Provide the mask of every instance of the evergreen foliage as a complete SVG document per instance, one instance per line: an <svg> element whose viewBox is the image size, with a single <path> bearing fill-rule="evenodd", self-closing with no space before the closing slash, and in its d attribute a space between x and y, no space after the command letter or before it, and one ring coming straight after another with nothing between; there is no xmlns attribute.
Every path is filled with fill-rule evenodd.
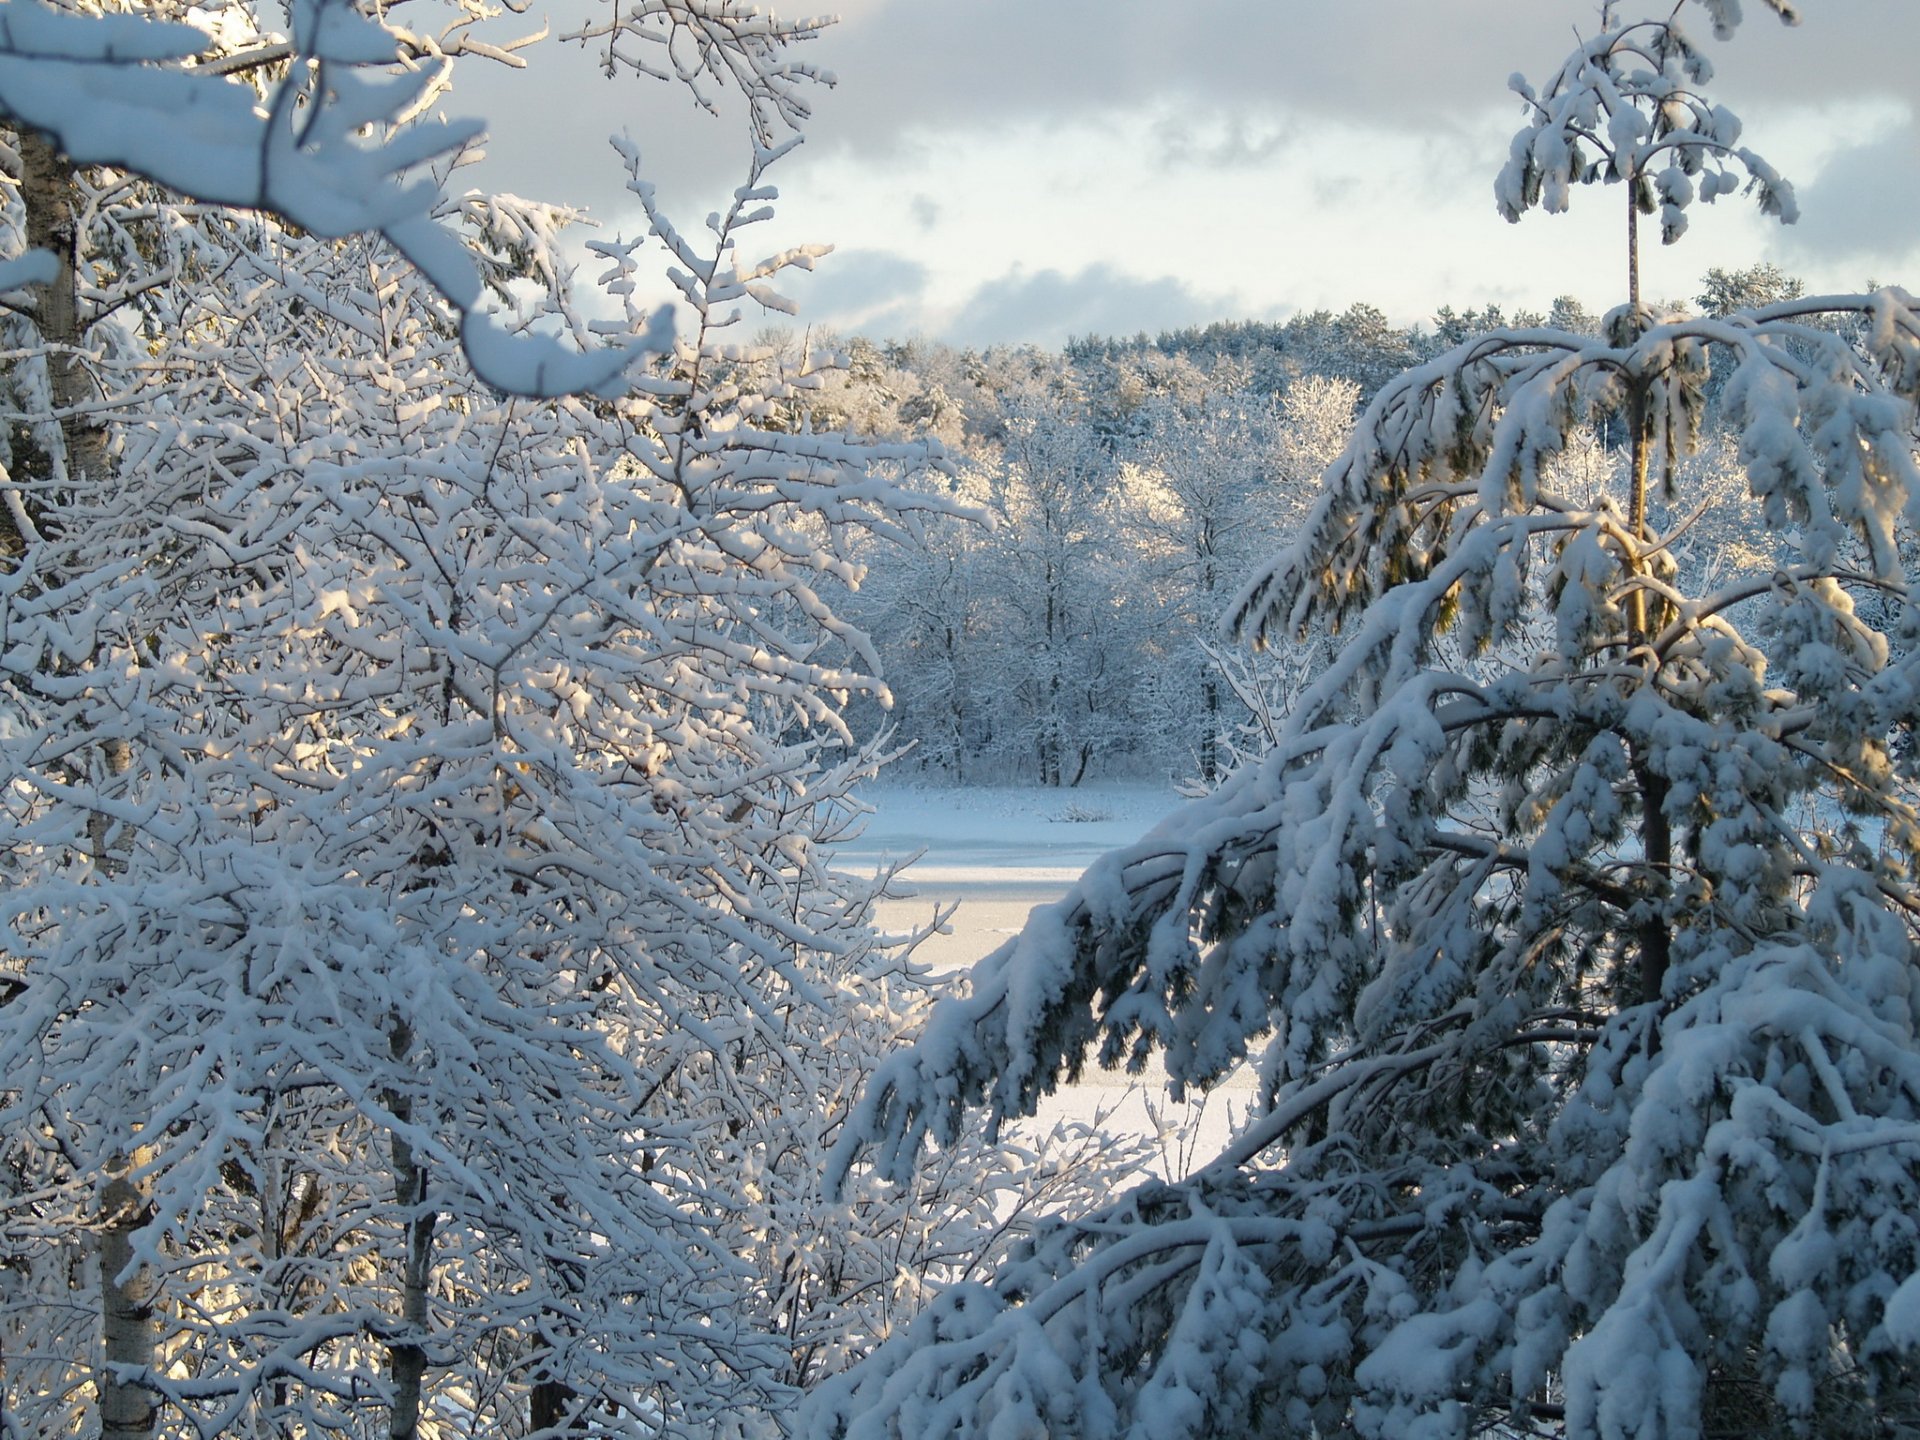
<svg viewBox="0 0 1920 1440"><path fill-rule="evenodd" d="M1485 1433L1649 1440L1716 1435L1888 1436L1920 1426L1920 994L1913 727L1920 721L1920 635L1901 552L1920 514L1920 305L1904 290L1788 299L1720 316L1657 315L1634 299L1591 333L1511 326L1469 338L1379 390L1293 543L1249 583L1231 610L1239 634L1275 646L1333 629L1338 653L1288 713L1268 753L1135 845L1109 856L976 971L972 995L942 1004L922 1041L878 1076L838 1162L906 1176L925 1137L1023 1113L1087 1063L1163 1061L1176 1091L1254 1067L1261 1104L1224 1153L1177 1182L1143 1187L1041 1234L987 1284L949 1289L913 1328L809 1402L808 1433L830 1437L1028 1435L1461 1437ZM1725 190L1730 155L1776 214L1788 193L1757 156L1730 149L1737 124L1695 93L1708 77L1673 18L1606 27L1539 94L1502 189L1515 211L1585 180L1618 180L1676 236L1691 177ZM1679 574L1673 546L1693 524L1750 504L1768 531L1776 563L1741 575ZM1685 488L1711 375L1747 492ZM1627 425L1636 458L1623 483L1574 491L1577 453L1605 422Z"/></svg>

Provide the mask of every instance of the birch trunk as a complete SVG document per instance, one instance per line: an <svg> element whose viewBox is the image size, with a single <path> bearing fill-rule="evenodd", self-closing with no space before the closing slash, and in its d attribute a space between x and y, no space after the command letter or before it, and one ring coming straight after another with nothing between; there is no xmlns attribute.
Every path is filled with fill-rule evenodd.
<svg viewBox="0 0 1920 1440"><path fill-rule="evenodd" d="M34 317L46 354L49 390L61 443L53 455L56 482L106 474L109 458L105 426L86 408L99 398L98 388L84 361L85 324L77 294L80 242L76 214L76 169L44 136L25 130L18 136L22 163L21 196L25 211L27 245L53 254L59 266L55 280L36 295Z"/></svg>
<svg viewBox="0 0 1920 1440"><path fill-rule="evenodd" d="M47 138L30 130L18 134L26 244L54 255L58 268L54 281L38 289L33 312L45 358L52 424L48 433L51 474L31 478L62 488L83 477L104 477L109 469L108 431L92 408L99 391L84 359L86 322L81 309L78 283L81 243L77 213L79 192L75 167ZM120 1377L151 1372L154 1356L150 1275L134 1262L133 1239L146 1220L147 1202L137 1183L123 1173L112 1177L103 1189L99 1225L102 1357L95 1381L103 1440L148 1440L155 1432L158 1410L151 1390ZM7 506L5 543L21 549L30 542L37 525L31 490L17 507ZM108 869L108 839L104 818L90 827L96 865ZM124 773L129 758L123 745L113 745L104 756L109 773Z"/></svg>
<svg viewBox="0 0 1920 1440"><path fill-rule="evenodd" d="M427 1207L428 1175L403 1133L395 1132L390 1142L395 1194L403 1219L404 1248L401 1263L400 1324L388 1347L391 1382L390 1440L418 1440L427 1357L428 1296L435 1217ZM389 1042L395 1060L403 1058L411 1046L413 1032L406 1023L397 1021ZM391 1110L403 1125L412 1121L412 1102L395 1092L386 1096Z"/></svg>
<svg viewBox="0 0 1920 1440"><path fill-rule="evenodd" d="M147 1204L137 1185L121 1173L108 1182L102 1194L102 1222L99 1244L101 1304L102 1362L96 1377L102 1440L148 1440L155 1433L158 1409L152 1392L136 1380L121 1378L150 1371L154 1349L149 1275L134 1259L133 1238L147 1218Z"/></svg>

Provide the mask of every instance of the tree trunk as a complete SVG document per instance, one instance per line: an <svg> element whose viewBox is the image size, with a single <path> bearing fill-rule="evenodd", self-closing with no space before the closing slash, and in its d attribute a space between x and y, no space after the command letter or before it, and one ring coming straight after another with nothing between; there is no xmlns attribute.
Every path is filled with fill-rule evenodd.
<svg viewBox="0 0 1920 1440"><path fill-rule="evenodd" d="M1056 788L1060 786L1063 772L1064 721L1061 711L1061 685L1059 653L1055 641L1058 624L1051 565L1046 573L1045 635L1046 677L1042 733L1041 780L1043 785Z"/></svg>
<svg viewBox="0 0 1920 1440"><path fill-rule="evenodd" d="M1647 518L1650 423L1647 376L1630 374L1628 416L1631 453L1629 528L1633 549L1630 559L1630 580L1639 580L1652 539ZM1672 832L1664 806L1669 790L1667 778L1654 772L1637 753L1630 762L1641 800L1641 838L1650 900L1665 897L1671 872ZM1671 958L1671 938L1661 904L1653 904L1638 933L1637 1001L1644 1005L1658 1002ZM1638 247L1637 177L1629 168L1627 237L1630 327L1636 341L1646 326L1642 312ZM1648 616L1647 590L1636 582L1628 598L1629 653L1634 658L1648 646L1652 637Z"/></svg>
<svg viewBox="0 0 1920 1440"><path fill-rule="evenodd" d="M1209 785L1216 783L1220 775L1220 723L1221 701L1217 663L1210 655L1203 664L1200 677L1203 721L1199 760L1202 780ZM1216 556L1216 543L1211 522L1204 517L1198 543L1199 559L1199 614L1203 617L1217 617L1221 607L1218 593L1220 586Z"/></svg>
<svg viewBox="0 0 1920 1440"><path fill-rule="evenodd" d="M1220 763L1219 753L1220 697L1217 678L1210 668L1202 675L1201 690L1203 721L1199 759L1202 779L1210 786L1219 780Z"/></svg>
<svg viewBox="0 0 1920 1440"><path fill-rule="evenodd" d="M404 1135L396 1131L390 1139L396 1203L403 1216L404 1247L401 1264L400 1323L388 1345L391 1382L390 1440L417 1440L427 1359L428 1296L435 1217L427 1206L427 1173ZM411 1046L412 1030L404 1022L398 1022L389 1042L395 1060L403 1058ZM404 1097L390 1092L386 1098L395 1117L404 1124L412 1119L412 1103Z"/></svg>
<svg viewBox="0 0 1920 1440"><path fill-rule="evenodd" d="M529 1425L532 1432L557 1432L568 1422L568 1415L577 1401L577 1393L563 1381L543 1377L534 1383L529 1394ZM573 1434L588 1433L584 1417L577 1417L564 1433Z"/></svg>
<svg viewBox="0 0 1920 1440"><path fill-rule="evenodd" d="M961 671L959 636L954 626L948 625L942 635L948 680L946 688L950 753L954 778L957 784L965 785L966 755L965 703L959 678Z"/></svg>
<svg viewBox="0 0 1920 1440"><path fill-rule="evenodd" d="M58 268L54 280L38 289L33 314L44 351L53 424L48 429L50 474L30 478L62 487L84 477L101 478L107 474L109 458L106 427L86 407L98 398L97 388L80 355L85 339L78 292L81 240L76 216L78 187L75 167L43 134L23 129L17 134L21 163L20 186L27 246L53 254ZM103 1191L99 1245L103 1354L96 1380L102 1440L147 1440L155 1431L158 1409L152 1392L141 1384L121 1382L121 1374L150 1372L153 1361L151 1277L133 1263L132 1240L147 1218L147 1203L136 1183L119 1174L108 1181ZM111 867L105 816L89 821L94 863L105 873ZM31 539L9 505L0 542L17 553ZM131 758L123 742L108 746L104 761L110 774L125 773ZM31 491L19 510L30 528L36 521Z"/></svg>
<svg viewBox="0 0 1920 1440"><path fill-rule="evenodd" d="M78 294L80 243L75 215L77 189L75 168L46 138L33 131L19 132L22 166L21 197L25 210L27 246L51 252L60 267L54 282L39 289L34 314L41 341L46 346L49 389L61 442L55 457L55 482L107 474L108 456L106 428L84 408L99 398L95 381L80 357L85 338Z"/></svg>
<svg viewBox="0 0 1920 1440"><path fill-rule="evenodd" d="M1671 871L1672 835L1664 804L1669 790L1667 779L1653 771L1636 752L1630 764L1641 802L1640 828L1649 899L1665 898ZM1629 377L1632 388L1629 411L1632 440L1632 484L1629 526L1635 551L1632 560L1632 579L1640 578L1652 537L1646 520L1649 418L1645 377ZM1654 904L1649 918L1639 928L1638 1002L1658 1002L1670 960L1671 942L1662 905ZM1652 637L1646 588L1636 584L1628 600L1629 656L1636 663L1645 656ZM1646 683L1655 683L1651 671Z"/></svg>
<svg viewBox="0 0 1920 1440"><path fill-rule="evenodd" d="M425 1168L418 1164L407 1141L396 1134L392 1141L396 1199L403 1209L412 1212L404 1225L405 1247L402 1260L400 1329L389 1345L389 1368L392 1381L390 1440L417 1440L427 1356L423 1343L427 1322L427 1295L433 1219L425 1210L426 1190Z"/></svg>
<svg viewBox="0 0 1920 1440"><path fill-rule="evenodd" d="M1646 537L1647 477L1648 468L1646 387L1644 377L1629 374L1629 425L1631 456L1629 528L1636 550L1630 561L1637 577L1641 564L1639 549ZM1638 252L1638 227L1637 178L1630 167L1627 174L1627 229L1629 324L1632 337L1637 340L1643 329ZM1646 598L1644 589L1636 585L1628 597L1630 638L1634 649L1646 643Z"/></svg>
<svg viewBox="0 0 1920 1440"><path fill-rule="evenodd" d="M109 1180L102 1194L102 1227L99 1244L101 1299L102 1363L96 1377L102 1440L148 1440L155 1432L158 1408L152 1391L140 1383L125 1381L120 1377L131 1372L145 1373L151 1368L154 1347L149 1275L134 1261L132 1239L147 1219L147 1205L137 1186L122 1173Z"/></svg>

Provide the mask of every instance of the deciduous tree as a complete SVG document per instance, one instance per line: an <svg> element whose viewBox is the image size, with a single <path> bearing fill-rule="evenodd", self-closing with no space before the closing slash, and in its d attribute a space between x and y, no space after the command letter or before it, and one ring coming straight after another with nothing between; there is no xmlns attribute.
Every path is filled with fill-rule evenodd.
<svg viewBox="0 0 1920 1440"><path fill-rule="evenodd" d="M907 1291L994 1240L973 1194L927 1217L851 1201L808 1244L786 1230L812 1202L790 1167L829 1142L855 1077L889 1041L890 991L914 986L867 923L878 881L837 876L826 857L878 755L853 743L841 717L848 695L879 692L864 637L823 597L858 578L854 531L898 532L941 503L892 480L923 453L786 427L793 387L731 384L756 359L731 338L744 305L782 305L770 282L819 250L737 253L775 196L764 175L798 80L783 43L811 32L701 1L639 6L596 32L615 52L650 33L685 80L737 83L755 104L755 168L703 245L681 237L634 173L651 235L596 245L616 320L592 319L558 249L564 209L394 182L453 140L410 138L463 28L424 40L335 3L297 6L290 40L268 34L248 9L201 13L214 35L137 16L51 12L21 0L0 18L0 111L55 135L66 153L25 131L14 248L35 247L5 273L40 297L12 315L10 534L0 586L0 862L6 881L0 1068L7 1420L33 1434L416 1434L764 1431L801 1381L877 1339ZM695 325L678 339L630 302L656 239ZM999 1157L959 1146L946 1200Z"/></svg>

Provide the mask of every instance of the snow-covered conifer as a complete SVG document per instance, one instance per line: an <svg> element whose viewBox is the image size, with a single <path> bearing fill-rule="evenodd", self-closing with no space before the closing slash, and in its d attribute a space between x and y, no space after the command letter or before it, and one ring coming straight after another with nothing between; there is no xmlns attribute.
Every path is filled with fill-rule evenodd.
<svg viewBox="0 0 1920 1440"><path fill-rule="evenodd" d="M1187 1176L1058 1223L985 1285L948 1292L913 1331L814 1397L807 1424L819 1436L1352 1434L1382 1439L1514 1432L1606 1440L1899 1433L1920 1415L1920 995L1912 873L1920 838L1910 734L1920 719L1920 621L1909 598L1900 542L1920 515L1920 304L1892 290L1797 298L1717 317L1652 316L1635 303L1595 335L1531 327L1476 336L1385 386L1371 403L1296 540L1240 594L1236 629L1274 646L1330 624L1341 642L1264 757L1132 847L1109 856L976 971L971 996L945 1003L918 1048L882 1073L839 1159L904 1174L924 1137L955 1132L970 1105L1017 1116L1087 1060L1162 1058L1176 1088L1256 1067L1262 1102L1225 1151ZM1574 144L1598 143L1672 210L1731 153L1780 207L1786 193L1695 88L1704 78L1671 18L1587 44L1536 101L1541 113L1502 186L1516 209L1600 172ZM1683 587L1669 550L1708 508L1753 505L1777 550L1774 564ZM1603 418L1623 418L1643 443L1626 512L1608 484L1573 486L1560 456ZM1747 494L1681 491L1709 373L1737 446ZM1664 518L1640 503L1650 480L1673 490ZM1677 173L1647 173L1662 146Z"/></svg>

